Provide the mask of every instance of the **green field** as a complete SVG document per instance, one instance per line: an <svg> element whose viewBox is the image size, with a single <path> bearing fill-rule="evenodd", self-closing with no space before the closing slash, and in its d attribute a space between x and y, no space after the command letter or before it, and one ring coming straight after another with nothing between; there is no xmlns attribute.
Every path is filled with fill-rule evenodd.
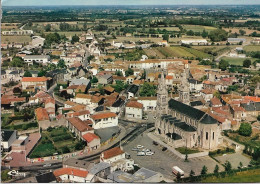
<svg viewBox="0 0 260 184"><path fill-rule="evenodd" d="M259 51L260 51L260 45L248 45L244 47L244 49L246 52Z"/></svg>
<svg viewBox="0 0 260 184"><path fill-rule="evenodd" d="M73 35L78 35L78 36L84 33L83 31L79 31L69 32L64 32L58 31L60 32L56 32L60 35L65 35L66 37L75 36ZM53 33L55 32L44 32L44 34L48 34Z"/></svg>
<svg viewBox="0 0 260 184"><path fill-rule="evenodd" d="M198 50L191 48L176 46L172 46L174 47L161 47L150 49L145 49L146 54L150 57L158 56L158 58L171 58L175 57L184 58L194 58L194 59L198 57L203 58L211 58L211 55L208 54Z"/></svg>
<svg viewBox="0 0 260 184"><path fill-rule="evenodd" d="M244 66L243 65L243 61L248 58L238 58L226 57L222 57L222 59L228 61L230 65ZM252 63L257 59L254 58L250 58L250 59Z"/></svg>
<svg viewBox="0 0 260 184"><path fill-rule="evenodd" d="M217 29L217 28L209 26L194 25L183 25L183 28L187 30L191 30L195 32L201 32L205 29L208 33L209 32L213 30Z"/></svg>
<svg viewBox="0 0 260 184"><path fill-rule="evenodd" d="M200 182L207 183L250 183L248 182L256 183L254 182L259 183L260 179L260 169L253 169L255 170L251 170L239 172L234 175L230 176L227 176L223 178L222 177L210 176L212 177L207 177Z"/></svg>
<svg viewBox="0 0 260 184"><path fill-rule="evenodd" d="M84 144L79 141L80 140L73 138L75 137L67 128L63 127L58 127L60 128L53 128L48 131L43 131L41 140L39 143L30 155L30 158L36 158L40 157L53 156L54 153L62 154L63 153L73 152L79 149L76 148L78 148L82 149L84 145ZM83 146L78 146L79 144Z"/></svg>
<svg viewBox="0 0 260 184"><path fill-rule="evenodd" d="M207 53L216 53L218 55L222 54L222 53L230 51L233 48L237 46L233 46L231 45L229 46L192 46L192 48L193 48L200 51Z"/></svg>

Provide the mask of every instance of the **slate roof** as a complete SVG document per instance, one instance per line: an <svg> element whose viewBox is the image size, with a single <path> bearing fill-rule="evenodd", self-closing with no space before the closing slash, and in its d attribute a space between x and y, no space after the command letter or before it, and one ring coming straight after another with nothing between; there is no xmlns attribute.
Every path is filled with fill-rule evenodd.
<svg viewBox="0 0 260 184"><path fill-rule="evenodd" d="M130 93L136 94L139 88L137 85L132 85L128 88L127 92L132 92Z"/></svg>
<svg viewBox="0 0 260 184"><path fill-rule="evenodd" d="M194 102L190 102L190 104L192 107L196 106L200 106L204 104L200 101L192 101Z"/></svg>
<svg viewBox="0 0 260 184"><path fill-rule="evenodd" d="M36 179L38 183L49 183L55 181L56 181L56 177L54 176L53 172L48 172L50 173L46 173L35 176Z"/></svg>
<svg viewBox="0 0 260 184"><path fill-rule="evenodd" d="M101 162L97 164L92 167L89 171L89 173L93 174L94 175L98 174L99 172L105 170L105 169L110 167L110 164L105 162Z"/></svg>
<svg viewBox="0 0 260 184"><path fill-rule="evenodd" d="M120 98L114 103L113 103L112 107L121 107L124 103L125 101L121 98Z"/></svg>
<svg viewBox="0 0 260 184"><path fill-rule="evenodd" d="M177 101L173 99L172 99L168 101L169 107L169 108L187 116L193 119L200 121L200 123L207 124L216 124L217 122L217 120L216 120L204 112L200 110L185 104L181 102Z"/></svg>
<svg viewBox="0 0 260 184"><path fill-rule="evenodd" d="M156 175L157 173L157 172L144 168L142 168L140 169L133 174L133 176L137 178L142 178L140 179L145 180L151 177Z"/></svg>
<svg viewBox="0 0 260 184"><path fill-rule="evenodd" d="M93 163L92 163L88 161L80 160L74 158L70 158L64 161L64 165L67 165L73 167L82 168L87 169L87 170L93 166Z"/></svg>
<svg viewBox="0 0 260 184"><path fill-rule="evenodd" d="M13 133L17 132L13 130L2 130L2 141L5 142L9 140Z"/></svg>

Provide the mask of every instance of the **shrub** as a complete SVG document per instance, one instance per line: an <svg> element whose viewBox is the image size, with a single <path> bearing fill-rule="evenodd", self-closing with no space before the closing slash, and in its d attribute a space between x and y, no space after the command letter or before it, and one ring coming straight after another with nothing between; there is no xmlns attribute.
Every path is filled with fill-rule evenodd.
<svg viewBox="0 0 260 184"><path fill-rule="evenodd" d="M239 132L240 135L246 136L250 136L252 132L252 126L248 123L241 123L240 127L238 132Z"/></svg>

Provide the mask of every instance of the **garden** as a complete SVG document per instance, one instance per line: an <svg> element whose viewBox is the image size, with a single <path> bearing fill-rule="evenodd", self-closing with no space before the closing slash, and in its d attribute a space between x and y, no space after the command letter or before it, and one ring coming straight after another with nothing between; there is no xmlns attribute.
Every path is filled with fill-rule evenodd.
<svg viewBox="0 0 260 184"><path fill-rule="evenodd" d="M66 127L59 127L53 128L49 127L46 131L42 131L41 136L42 134L42 137L39 143L32 152L29 157L34 158L52 156L56 153L59 154L63 154L78 151L76 150L81 150L85 147L85 143L86 142L78 140L75 136L73 132L72 134Z"/></svg>

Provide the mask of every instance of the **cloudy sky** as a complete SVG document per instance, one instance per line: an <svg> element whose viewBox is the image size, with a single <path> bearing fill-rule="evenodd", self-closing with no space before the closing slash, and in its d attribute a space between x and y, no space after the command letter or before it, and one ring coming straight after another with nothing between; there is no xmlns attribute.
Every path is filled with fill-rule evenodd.
<svg viewBox="0 0 260 184"><path fill-rule="evenodd" d="M187 4L197 5L206 4L204 5L211 4L211 5L218 4L229 4L233 5L242 4L260 4L260 0L216 0L218 1L212 0L162 0L164 1L158 0L2 0L2 4L5 6L22 6L49 5L183 5L189 5Z"/></svg>

